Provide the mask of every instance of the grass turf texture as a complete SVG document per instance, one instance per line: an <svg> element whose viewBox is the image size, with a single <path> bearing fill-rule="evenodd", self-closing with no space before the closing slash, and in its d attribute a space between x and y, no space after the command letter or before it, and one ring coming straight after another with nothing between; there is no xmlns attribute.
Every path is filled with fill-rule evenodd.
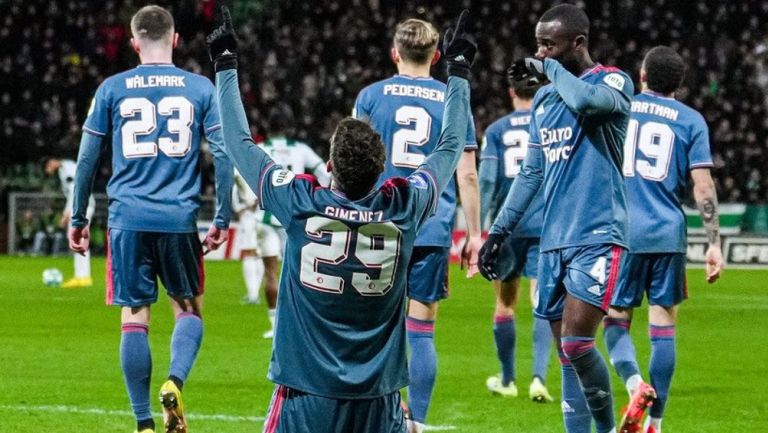
<svg viewBox="0 0 768 433"><path fill-rule="evenodd" d="M22 258L0 257L0 432L73 432L130 433L135 427L119 367L119 309L104 307L104 259L93 259L95 287L69 290L45 287L40 280L43 269L57 266L66 276L72 272L71 258ZM706 286L701 270L690 270L689 277L690 300L683 305L678 333L678 363L664 424L665 431L679 433L764 432L768 401L761 396L768 385L764 370L768 352L762 332L768 328L768 271L729 270L715 286ZM436 337L439 356L438 378L429 419L430 425L455 426L457 432L563 432L559 404L535 404L526 399L531 369L531 312L526 287L519 298L517 366L521 396L512 400L492 396L485 390L485 378L498 370L491 330L493 301L492 286L479 277L469 282L456 267L451 274L452 288L451 299L441 305ZM239 262L218 262L206 264L205 336L202 350L183 394L188 413L199 416L189 420L191 433L259 431L273 388L266 378L271 342L260 337L267 326L265 306L242 305L243 287ZM152 408L157 412L161 410L155 396L167 373L172 322L167 299L162 298L154 308L149 336L153 354ZM646 310L639 310L632 328L643 369L647 370L648 352ZM553 352L550 364L548 386L552 395L559 396L559 368ZM614 373L615 407L626 404L626 393Z"/></svg>

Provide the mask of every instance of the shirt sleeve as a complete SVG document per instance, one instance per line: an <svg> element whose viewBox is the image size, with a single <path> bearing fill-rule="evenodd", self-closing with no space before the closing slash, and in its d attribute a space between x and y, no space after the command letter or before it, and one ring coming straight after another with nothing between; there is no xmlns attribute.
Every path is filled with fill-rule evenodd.
<svg viewBox="0 0 768 433"><path fill-rule="evenodd" d="M693 124L691 128L691 140L688 151L689 169L702 168L706 168L713 167L713 163L711 155L708 127L702 117L698 116Z"/></svg>
<svg viewBox="0 0 768 433"><path fill-rule="evenodd" d="M468 123L467 130L466 143L464 149L466 151L478 150L476 131L474 119L473 115L470 108L468 117L469 121Z"/></svg>
<svg viewBox="0 0 768 433"><path fill-rule="evenodd" d="M531 145L530 142L522 169L520 173L515 179L503 205L490 231L491 233L508 235L514 230L543 183L543 175L544 161L542 148L538 145Z"/></svg>
<svg viewBox="0 0 768 433"><path fill-rule="evenodd" d="M108 89L109 81L105 81L98 88L92 100L83 128L85 132L101 137L107 134L110 129L111 111L111 103Z"/></svg>
<svg viewBox="0 0 768 433"><path fill-rule="evenodd" d="M70 225L74 227L83 227L89 224L87 217L87 209L97 169L102 146L102 137L87 132L82 134L78 156L73 189Z"/></svg>
<svg viewBox="0 0 768 433"><path fill-rule="evenodd" d="M618 71L609 73L602 77L600 84L590 84L577 77L563 67L558 61L547 58L544 62L545 73L567 106L572 110L584 116L590 116L606 114L616 112L629 113L630 105L634 90L633 82L626 75Z"/></svg>
<svg viewBox="0 0 768 433"><path fill-rule="evenodd" d="M368 97L368 93L367 88L361 91L358 95L355 102L352 113L352 117L359 120L365 120L366 122L369 117L371 109L370 104L370 98Z"/></svg>
<svg viewBox="0 0 768 433"><path fill-rule="evenodd" d="M207 109L203 121L203 126L206 136L214 131L221 128L220 113L217 101L215 88L206 79L206 84L211 86L211 90L209 93L209 98L207 102Z"/></svg>

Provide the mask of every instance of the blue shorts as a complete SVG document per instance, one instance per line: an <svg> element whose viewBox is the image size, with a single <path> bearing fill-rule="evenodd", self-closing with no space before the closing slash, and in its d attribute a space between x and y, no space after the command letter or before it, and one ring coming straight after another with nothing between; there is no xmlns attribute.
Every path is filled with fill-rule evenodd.
<svg viewBox="0 0 768 433"><path fill-rule="evenodd" d="M633 254L629 253L627 257L621 272L615 293L611 302L612 306L627 308L635 308L641 305L644 293L647 297L649 304L670 307L677 305L687 298L687 286L685 270L686 262L686 253Z"/></svg>
<svg viewBox="0 0 768 433"><path fill-rule="evenodd" d="M408 271L408 297L415 300L426 303L433 303L448 297L448 270L450 249L447 247L443 247L421 246L423 247L414 247L411 258Z"/></svg>
<svg viewBox="0 0 768 433"><path fill-rule="evenodd" d="M556 321L562 318L566 293L571 296L607 312L617 282L625 251L623 247L610 244L600 244L559 249L541 253L538 274L538 302L534 312L535 316L548 321Z"/></svg>
<svg viewBox="0 0 768 433"><path fill-rule="evenodd" d="M335 399L305 393L278 384L274 391L264 426L263 433L406 433L406 427L399 390L381 397L366 399Z"/></svg>
<svg viewBox="0 0 768 433"><path fill-rule="evenodd" d="M180 298L192 298L204 293L204 275L201 244L197 233L168 233L144 232L114 229L109 229L107 251L107 304L132 307L137 307L151 304L157 301L158 293L157 278L159 277L169 296Z"/></svg>
<svg viewBox="0 0 768 433"><path fill-rule="evenodd" d="M500 280L506 282L514 280L522 275L527 278L532 279L536 279L539 259L539 238L521 238L507 237L499 253L499 259L496 265L496 270Z"/></svg>

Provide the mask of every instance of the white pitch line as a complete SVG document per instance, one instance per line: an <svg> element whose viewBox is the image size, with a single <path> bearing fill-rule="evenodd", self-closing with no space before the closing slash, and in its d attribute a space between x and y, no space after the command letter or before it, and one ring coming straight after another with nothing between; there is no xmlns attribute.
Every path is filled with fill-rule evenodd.
<svg viewBox="0 0 768 433"><path fill-rule="evenodd" d="M128 416L133 416L132 412L125 410L113 410L97 408L86 408L74 406L60 405L0 405L0 410L28 411L37 412L86 414L99 415ZM230 422L263 422L265 417L232 415L222 414L200 414L190 413L185 416L192 420L210 420ZM163 415L159 413L152 413L156 418Z"/></svg>
<svg viewBox="0 0 768 433"><path fill-rule="evenodd" d="M457 430L457 427L452 425L425 425L424 431L448 431Z"/></svg>

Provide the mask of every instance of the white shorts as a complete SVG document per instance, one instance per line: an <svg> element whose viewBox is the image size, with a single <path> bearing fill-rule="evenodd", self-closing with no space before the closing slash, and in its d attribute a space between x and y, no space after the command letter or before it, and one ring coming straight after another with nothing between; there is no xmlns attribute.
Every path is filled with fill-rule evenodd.
<svg viewBox="0 0 768 433"><path fill-rule="evenodd" d="M275 257L282 258L283 242L279 232L283 230L282 229L261 223L257 223L258 243L258 252L261 257Z"/></svg>
<svg viewBox="0 0 768 433"><path fill-rule="evenodd" d="M257 250L258 248L257 222L256 215L252 212L248 211L244 211L239 218L239 226L237 234L238 243L241 250Z"/></svg>

